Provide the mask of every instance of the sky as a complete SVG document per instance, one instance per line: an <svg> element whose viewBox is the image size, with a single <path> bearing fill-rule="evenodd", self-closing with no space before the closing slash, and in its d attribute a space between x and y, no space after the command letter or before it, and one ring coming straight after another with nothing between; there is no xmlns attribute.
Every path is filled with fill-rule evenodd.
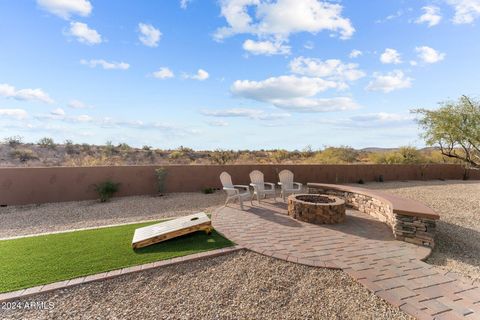
<svg viewBox="0 0 480 320"><path fill-rule="evenodd" d="M478 98L480 78L480 0L344 0L340 1L302 0L124 0L109 1L89 0L0 0L0 137L21 136L24 141L34 142L47 135L59 143L68 139L78 143L104 144L108 141L140 147L146 145L166 149L184 146L200 150L225 149L298 149L345 145L357 148L372 147L424 146L411 108L437 108L439 102L458 98L464 94Z"/></svg>

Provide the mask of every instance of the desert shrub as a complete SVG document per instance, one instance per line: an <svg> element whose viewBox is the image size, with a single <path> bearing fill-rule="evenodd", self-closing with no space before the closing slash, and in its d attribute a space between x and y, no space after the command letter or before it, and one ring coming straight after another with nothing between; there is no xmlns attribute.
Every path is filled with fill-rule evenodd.
<svg viewBox="0 0 480 320"><path fill-rule="evenodd" d="M142 150L147 151L151 151L152 147L147 145L144 145L142 148Z"/></svg>
<svg viewBox="0 0 480 320"><path fill-rule="evenodd" d="M119 143L117 147L119 150L124 151L128 151L132 149L127 143Z"/></svg>
<svg viewBox="0 0 480 320"><path fill-rule="evenodd" d="M86 152L87 153L91 151L91 146L89 144L85 143L81 144L81 150L82 152Z"/></svg>
<svg viewBox="0 0 480 320"><path fill-rule="evenodd" d="M212 163L218 164L220 165L224 165L230 162L234 159L234 152L232 151L218 149L213 152L209 153L209 157Z"/></svg>
<svg viewBox="0 0 480 320"><path fill-rule="evenodd" d="M210 187L206 187L208 188L203 188L202 191L204 194L213 194L215 191L215 189Z"/></svg>
<svg viewBox="0 0 480 320"><path fill-rule="evenodd" d="M4 143L14 148L22 144L23 142L23 138L20 136L12 136L4 139Z"/></svg>
<svg viewBox="0 0 480 320"><path fill-rule="evenodd" d="M41 148L50 149L52 150L56 148L56 145L53 139L48 137L43 137L45 138L41 138L37 143Z"/></svg>
<svg viewBox="0 0 480 320"><path fill-rule="evenodd" d="M272 152L271 157L276 163L280 163L290 158L290 154L288 151L284 150L274 150L276 151Z"/></svg>
<svg viewBox="0 0 480 320"><path fill-rule="evenodd" d="M318 152L312 159L312 162L316 163L329 164L337 164L354 163L358 161L359 152L356 150L348 146L342 146L338 147L327 147L322 151Z"/></svg>
<svg viewBox="0 0 480 320"><path fill-rule="evenodd" d="M79 153L78 152L75 145L73 144L72 140L66 140L65 143L65 152L70 155L75 154Z"/></svg>
<svg viewBox="0 0 480 320"><path fill-rule="evenodd" d="M112 142L113 141L107 141L103 148L104 153L108 156L110 156L116 153L116 149Z"/></svg>
<svg viewBox="0 0 480 320"><path fill-rule="evenodd" d="M38 159L38 155L33 151L29 149L14 149L10 154L12 157L18 159L22 162L26 162L30 160L36 160Z"/></svg>
<svg viewBox="0 0 480 320"><path fill-rule="evenodd" d="M167 174L167 170L165 167L162 167L155 169L155 173L157 180L157 189L159 193L163 193L165 189L165 183Z"/></svg>
<svg viewBox="0 0 480 320"><path fill-rule="evenodd" d="M175 150L171 152L168 157L172 159L179 159L185 156L186 155L182 152L178 150Z"/></svg>
<svg viewBox="0 0 480 320"><path fill-rule="evenodd" d="M387 152L377 152L369 154L368 158L371 162L379 164L414 164L425 163L426 161L422 154L415 147L405 146L398 149L398 150Z"/></svg>
<svg viewBox="0 0 480 320"><path fill-rule="evenodd" d="M108 180L99 184L95 185L95 190L98 194L101 202L106 202L117 192L118 192L120 185L119 183L115 183L111 181Z"/></svg>
<svg viewBox="0 0 480 320"><path fill-rule="evenodd" d="M304 148L303 148L300 154L301 154L301 157L305 158L309 158L313 156L315 154L311 146L309 145L308 145Z"/></svg>

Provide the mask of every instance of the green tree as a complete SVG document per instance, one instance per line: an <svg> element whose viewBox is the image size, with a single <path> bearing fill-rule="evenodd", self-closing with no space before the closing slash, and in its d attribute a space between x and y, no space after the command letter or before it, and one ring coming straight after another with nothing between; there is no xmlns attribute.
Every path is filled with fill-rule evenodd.
<svg viewBox="0 0 480 320"><path fill-rule="evenodd" d="M480 168L480 102L464 95L457 101L449 101L440 103L440 107L436 110L420 109L411 110L418 115L417 121L424 132L422 135L428 146L437 146L442 154L450 158L455 158L461 160L471 167Z"/></svg>

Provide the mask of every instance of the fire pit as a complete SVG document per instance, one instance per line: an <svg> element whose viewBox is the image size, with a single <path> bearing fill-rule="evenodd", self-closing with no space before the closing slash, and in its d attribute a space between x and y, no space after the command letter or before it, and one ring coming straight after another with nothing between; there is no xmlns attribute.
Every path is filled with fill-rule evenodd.
<svg viewBox="0 0 480 320"><path fill-rule="evenodd" d="M345 201L337 197L327 195L305 194L299 194L295 195L288 196L288 215L292 216L295 219L316 224L334 224L343 222L345 219Z"/></svg>

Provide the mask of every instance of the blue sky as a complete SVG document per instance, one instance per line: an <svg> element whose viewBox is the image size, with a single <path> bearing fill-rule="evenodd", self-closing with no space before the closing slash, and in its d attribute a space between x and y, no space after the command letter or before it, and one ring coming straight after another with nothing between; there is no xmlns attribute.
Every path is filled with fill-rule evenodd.
<svg viewBox="0 0 480 320"><path fill-rule="evenodd" d="M478 98L480 61L480 0L383 1L379 0L364 1L274 0L165 0L161 1L137 0L96 1L92 0L0 0L0 137L19 135L31 142L48 135L58 142L70 139L79 143L125 142L134 146L149 145L160 148L175 148L181 145L199 149L301 149L310 144L314 149L329 145L393 147L403 145L424 146L409 110L418 107L435 108L439 102L466 94Z"/></svg>

